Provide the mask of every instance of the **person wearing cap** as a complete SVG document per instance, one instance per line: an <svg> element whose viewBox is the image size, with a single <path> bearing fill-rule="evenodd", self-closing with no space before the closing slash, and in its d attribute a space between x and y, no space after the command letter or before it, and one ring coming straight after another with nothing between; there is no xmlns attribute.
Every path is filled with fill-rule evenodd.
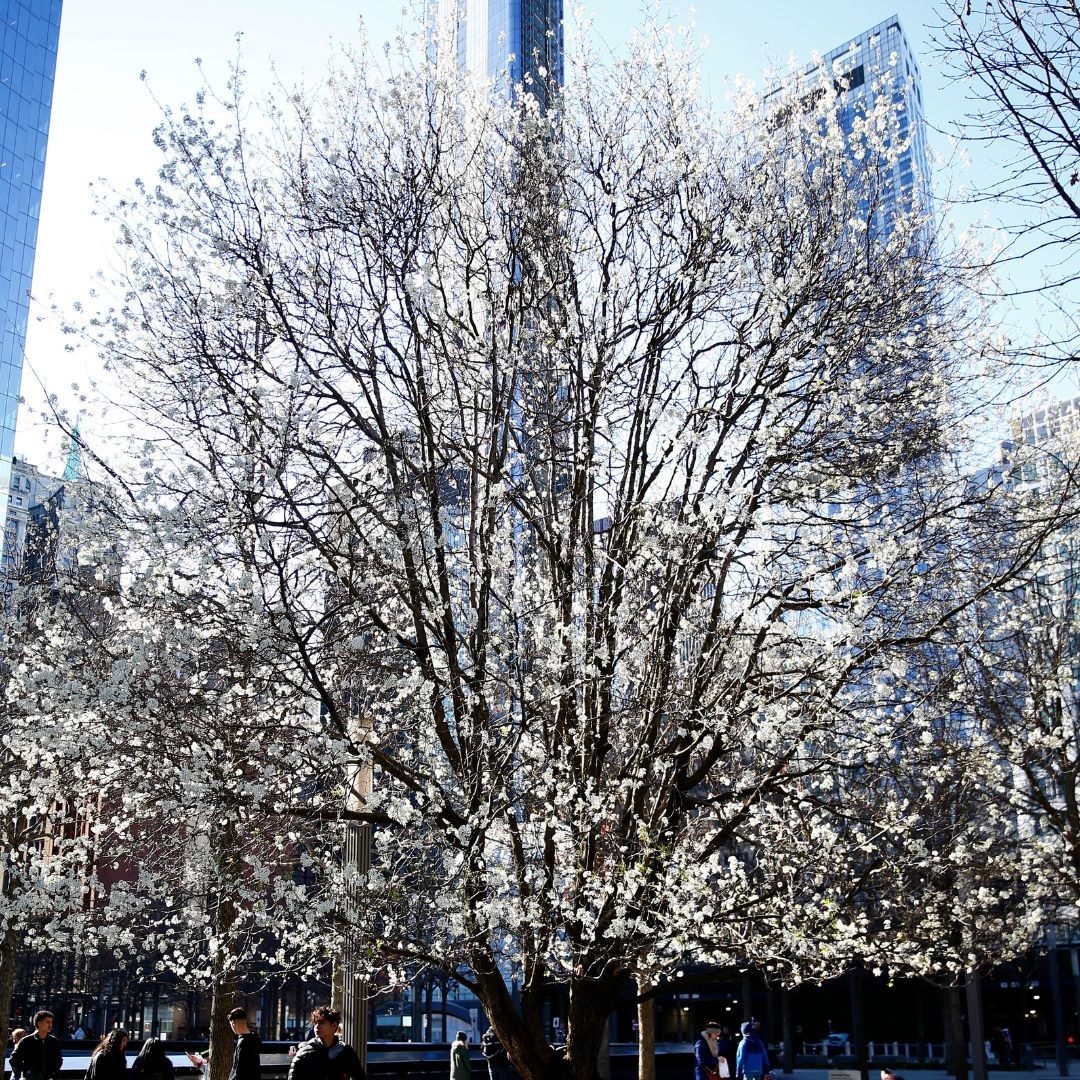
<svg viewBox="0 0 1080 1080"><path fill-rule="evenodd" d="M735 1080L761 1080L771 1071L766 1047L752 1020L742 1024L741 1030L743 1037L739 1044L736 1059Z"/></svg>
<svg viewBox="0 0 1080 1080"><path fill-rule="evenodd" d="M721 1033L722 1025L714 1021L709 1021L705 1026L694 1045L695 1068L695 1080L720 1080L724 1072L719 1065L722 1059L717 1050L717 1042Z"/></svg>

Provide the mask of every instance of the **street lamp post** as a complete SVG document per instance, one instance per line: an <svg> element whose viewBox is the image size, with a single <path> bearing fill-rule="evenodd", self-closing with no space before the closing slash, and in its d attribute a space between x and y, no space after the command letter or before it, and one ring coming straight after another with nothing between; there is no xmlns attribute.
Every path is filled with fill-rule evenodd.
<svg viewBox="0 0 1080 1080"><path fill-rule="evenodd" d="M366 981L360 973L359 956L360 943L357 939L354 916L358 899L355 888L350 887L346 897L346 935L342 953L334 960L333 989L342 1014L342 1026L344 1037L354 1048L365 1068L368 1030ZM358 879L370 869L371 843L369 825L357 820L349 820L346 825L343 859L347 879L350 871ZM356 813L364 807L372 792L373 776L370 764L358 764L350 768L347 782L346 812ZM355 746L363 745L370 727L370 719L355 715L352 724Z"/></svg>

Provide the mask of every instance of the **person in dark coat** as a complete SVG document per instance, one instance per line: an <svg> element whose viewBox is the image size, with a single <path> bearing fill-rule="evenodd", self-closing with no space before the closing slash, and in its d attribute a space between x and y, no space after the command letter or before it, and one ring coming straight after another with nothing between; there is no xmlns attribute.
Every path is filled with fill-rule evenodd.
<svg viewBox="0 0 1080 1080"><path fill-rule="evenodd" d="M299 1045L290 1065L288 1080L366 1080L366 1075L355 1050L340 1040L338 1035L341 1019L341 1013L327 1004L316 1008L312 1014L312 1023L316 1034L314 1038L304 1041Z"/></svg>
<svg viewBox="0 0 1080 1080"><path fill-rule="evenodd" d="M20 1042L22 1038L26 1037L28 1033L26 1029L21 1027L18 1027L11 1031L10 1037L13 1048Z"/></svg>
<svg viewBox="0 0 1080 1080"><path fill-rule="evenodd" d="M727 1063L729 1074L733 1071L736 1049L735 1042L732 1038L730 1028L726 1025L722 1025L719 1035L716 1040L715 1049L718 1059L722 1058Z"/></svg>
<svg viewBox="0 0 1080 1080"><path fill-rule="evenodd" d="M116 1028L104 1035L93 1052L83 1080L125 1080L127 1069L125 1050L128 1040L127 1032Z"/></svg>
<svg viewBox="0 0 1080 1080"><path fill-rule="evenodd" d="M15 1047L9 1061L9 1067L13 1074L21 1075L26 1080L53 1080L62 1067L63 1059L59 1040L51 1034L55 1014L47 1010L42 1010L35 1013L33 1020L35 1031L21 1039Z"/></svg>
<svg viewBox="0 0 1080 1080"><path fill-rule="evenodd" d="M471 1065L468 1046L467 1036L465 1032L459 1030L451 1047L450 1064L450 1080L471 1080Z"/></svg>
<svg viewBox="0 0 1080 1080"><path fill-rule="evenodd" d="M719 1058L717 1047L722 1028L718 1022L710 1021L704 1027L694 1044L695 1074L695 1080L719 1080Z"/></svg>
<svg viewBox="0 0 1080 1080"><path fill-rule="evenodd" d="M261 1080L261 1041L257 1033L249 1029L246 1009L237 1006L228 1013L228 1021L233 1032L237 1037L228 1080Z"/></svg>
<svg viewBox="0 0 1080 1080"><path fill-rule="evenodd" d="M481 1039L481 1052L487 1064L490 1080L509 1080L508 1056L493 1026L489 1026L485 1031Z"/></svg>
<svg viewBox="0 0 1080 1080"><path fill-rule="evenodd" d="M144 1043L131 1069L132 1080L175 1080L175 1067L166 1054L164 1042L156 1038L149 1038Z"/></svg>
<svg viewBox="0 0 1080 1080"><path fill-rule="evenodd" d="M22 1039L26 1037L28 1033L26 1029L21 1027L14 1029L11 1033L12 1050ZM16 1072L12 1072L13 1080L22 1080L21 1075Z"/></svg>

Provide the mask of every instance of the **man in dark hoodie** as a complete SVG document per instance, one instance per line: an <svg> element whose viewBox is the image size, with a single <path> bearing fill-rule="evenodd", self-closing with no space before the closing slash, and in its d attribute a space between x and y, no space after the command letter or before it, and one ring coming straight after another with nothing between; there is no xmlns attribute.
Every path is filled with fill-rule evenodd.
<svg viewBox="0 0 1080 1080"><path fill-rule="evenodd" d="M300 1044L290 1066L288 1080L366 1080L366 1075L355 1050L340 1040L338 1034L341 1018L340 1012L327 1005L316 1007L312 1014L312 1023L315 1033L315 1037Z"/></svg>
<svg viewBox="0 0 1080 1080"><path fill-rule="evenodd" d="M35 1032L22 1038L15 1047L10 1058L9 1066L13 1074L20 1075L26 1080L52 1080L60 1071L63 1061L59 1039L51 1034L55 1014L46 1010L36 1012L33 1018Z"/></svg>

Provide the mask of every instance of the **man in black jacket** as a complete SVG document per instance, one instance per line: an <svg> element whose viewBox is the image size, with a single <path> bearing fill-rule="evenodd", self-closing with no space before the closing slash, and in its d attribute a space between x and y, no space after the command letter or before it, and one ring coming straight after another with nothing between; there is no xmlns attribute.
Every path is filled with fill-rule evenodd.
<svg viewBox="0 0 1080 1080"><path fill-rule="evenodd" d="M42 1009L33 1016L35 1032L22 1038L13 1050L9 1064L11 1071L27 1080L52 1080L60 1071L63 1061L59 1040L51 1034L55 1014Z"/></svg>
<svg viewBox="0 0 1080 1080"><path fill-rule="evenodd" d="M229 1076L229 1080L261 1080L261 1040L256 1032L249 1030L246 1010L238 1007L231 1010L228 1015L230 1027L237 1037Z"/></svg>
<svg viewBox="0 0 1080 1080"><path fill-rule="evenodd" d="M316 1007L312 1015L315 1037L300 1044L290 1066L288 1080L366 1080L366 1075L355 1050L340 1040L338 1034L341 1018L340 1012L327 1005Z"/></svg>

